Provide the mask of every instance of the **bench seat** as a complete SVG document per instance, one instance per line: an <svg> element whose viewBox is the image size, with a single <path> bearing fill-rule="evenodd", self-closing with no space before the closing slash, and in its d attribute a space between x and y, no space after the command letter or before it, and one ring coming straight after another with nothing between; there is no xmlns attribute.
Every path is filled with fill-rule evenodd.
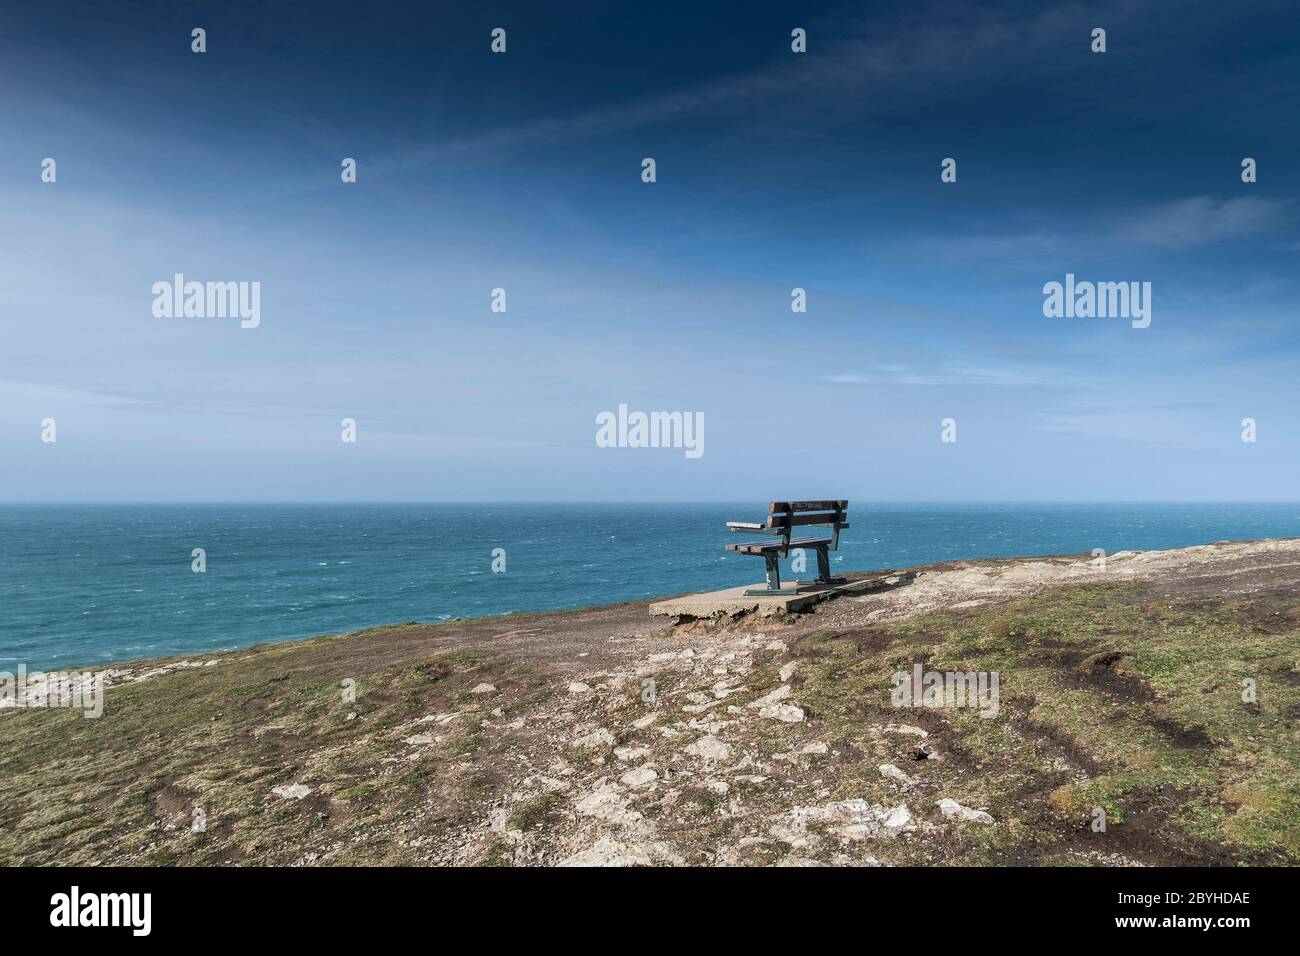
<svg viewBox="0 0 1300 956"><path fill-rule="evenodd" d="M736 544L728 544L724 546L726 550L746 554L762 554L766 552L822 545L828 545L832 542L830 538L803 538L790 540L778 539Z"/></svg>

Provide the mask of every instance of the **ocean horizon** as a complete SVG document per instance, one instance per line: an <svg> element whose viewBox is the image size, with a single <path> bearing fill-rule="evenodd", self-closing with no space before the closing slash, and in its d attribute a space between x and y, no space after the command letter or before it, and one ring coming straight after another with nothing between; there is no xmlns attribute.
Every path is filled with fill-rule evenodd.
<svg viewBox="0 0 1300 956"><path fill-rule="evenodd" d="M0 669L72 667L179 654L209 653L407 621L432 622L613 603L760 582L764 576L760 559L725 552L727 520L758 520L767 502L628 503L584 504L514 502L417 504L0 504ZM1176 548L1215 541L1300 536L1300 503L862 503L850 502L850 523L831 562L835 571L865 571L964 559ZM194 571L200 548L204 570Z"/></svg>

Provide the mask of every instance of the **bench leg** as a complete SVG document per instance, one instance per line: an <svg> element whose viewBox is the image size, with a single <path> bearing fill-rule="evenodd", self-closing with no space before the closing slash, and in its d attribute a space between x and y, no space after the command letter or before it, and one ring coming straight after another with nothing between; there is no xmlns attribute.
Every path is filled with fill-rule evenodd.
<svg viewBox="0 0 1300 956"><path fill-rule="evenodd" d="M815 546L817 554L818 572L816 579L807 581L801 581L796 583L810 586L815 585L828 586L843 583L843 579L832 578L829 559L829 547L825 545Z"/></svg>
<svg viewBox="0 0 1300 956"><path fill-rule="evenodd" d="M767 586L768 590L777 591L781 588L779 563L779 559L775 553L769 552L764 554L765 564L765 573Z"/></svg>
<svg viewBox="0 0 1300 956"><path fill-rule="evenodd" d="M776 552L764 552L767 588L755 588L744 590L744 596L783 595L797 594L797 588L782 588L780 578L779 559Z"/></svg>
<svg viewBox="0 0 1300 956"><path fill-rule="evenodd" d="M817 547L818 575L818 583L825 584L831 584L831 577L828 550L824 545Z"/></svg>

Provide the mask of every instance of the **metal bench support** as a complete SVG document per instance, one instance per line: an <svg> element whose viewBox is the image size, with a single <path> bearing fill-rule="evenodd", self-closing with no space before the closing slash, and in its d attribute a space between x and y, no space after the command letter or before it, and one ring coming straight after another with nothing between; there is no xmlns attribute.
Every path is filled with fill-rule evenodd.
<svg viewBox="0 0 1300 956"><path fill-rule="evenodd" d="M769 551L763 554L765 563L767 588L752 588L744 591L744 596L783 595L793 595L798 593L796 586L782 588L780 577L779 559L776 552Z"/></svg>
<svg viewBox="0 0 1300 956"><path fill-rule="evenodd" d="M829 548L825 545L815 546L817 552L818 574L816 579L808 581L797 581L796 584L800 586L828 586L845 583L845 578L832 578L829 559Z"/></svg>
<svg viewBox="0 0 1300 956"><path fill-rule="evenodd" d="M831 584L831 576L828 551L826 546L817 546L818 576L817 583Z"/></svg>

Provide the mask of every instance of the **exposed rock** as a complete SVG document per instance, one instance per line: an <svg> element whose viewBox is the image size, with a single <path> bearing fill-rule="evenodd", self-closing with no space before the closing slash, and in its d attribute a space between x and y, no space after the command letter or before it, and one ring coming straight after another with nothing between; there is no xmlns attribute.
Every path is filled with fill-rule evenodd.
<svg viewBox="0 0 1300 956"><path fill-rule="evenodd" d="M580 694L589 692L591 688L588 684L578 681L569 683L567 690L569 694Z"/></svg>
<svg viewBox="0 0 1300 956"><path fill-rule="evenodd" d="M874 806L861 798L828 803L820 807L796 807L790 812L796 831L809 823L833 824L838 834L847 839L856 840L868 838L889 838L907 830L913 829L912 816L905 803L894 807Z"/></svg>
<svg viewBox="0 0 1300 956"><path fill-rule="evenodd" d="M542 786L544 792L549 793L558 793L569 789L570 784L565 781L544 776L538 776L535 781Z"/></svg>
<svg viewBox="0 0 1300 956"><path fill-rule="evenodd" d="M966 821L984 824L994 824L995 820L987 812L966 807L949 798L943 798L936 803L943 815L950 818L958 818Z"/></svg>
<svg viewBox="0 0 1300 956"><path fill-rule="evenodd" d="M804 722L806 713L799 707L791 704L776 704L764 707L759 712L759 717L774 719L785 722Z"/></svg>
<svg viewBox="0 0 1300 956"><path fill-rule="evenodd" d="M687 657L693 657L694 653L693 649L685 649L682 651L671 651L652 654L647 658L648 662L654 664L671 662L680 656Z"/></svg>
<svg viewBox="0 0 1300 956"><path fill-rule="evenodd" d="M605 728L598 728L593 731L575 738L571 745L575 748L584 748L610 746L616 742L613 734Z"/></svg>
<svg viewBox="0 0 1300 956"><path fill-rule="evenodd" d="M778 841L788 844L793 849L801 848L809 844L806 834L802 829L774 825L769 830L769 834Z"/></svg>
<svg viewBox="0 0 1300 956"><path fill-rule="evenodd" d="M592 847L574 854L559 862L558 866L567 867L606 867L647 866L651 864L651 857L640 847L634 844L625 844L604 835Z"/></svg>
<svg viewBox="0 0 1300 956"><path fill-rule="evenodd" d="M711 762L726 760L731 754L730 746L710 735L705 735L683 749L685 753L696 756L706 761Z"/></svg>
<svg viewBox="0 0 1300 956"><path fill-rule="evenodd" d="M780 679L783 683L788 682L799 667L799 661L791 661L781 667L779 673Z"/></svg>
<svg viewBox="0 0 1300 956"><path fill-rule="evenodd" d="M646 786L657 780L659 775L655 769L649 766L645 766L628 771L620 779L623 784L635 789Z"/></svg>
<svg viewBox="0 0 1300 956"><path fill-rule="evenodd" d="M716 699L724 699L732 694L739 692L745 689L743 685L736 687L730 686L723 681L719 681L711 688L713 695Z"/></svg>
<svg viewBox="0 0 1300 956"><path fill-rule="evenodd" d="M477 695L492 693L496 692L497 688L493 685L489 683L480 683L471 690L471 693Z"/></svg>
<svg viewBox="0 0 1300 956"><path fill-rule="evenodd" d="M708 734L716 736L721 730L737 722L730 720L702 720L698 718L693 718L688 721L686 726L694 730L700 730Z"/></svg>
<svg viewBox="0 0 1300 956"><path fill-rule="evenodd" d="M717 705L718 701L709 701L711 702L700 704L687 704L682 707L683 712L691 714L698 714L709 710Z"/></svg>
<svg viewBox="0 0 1300 956"><path fill-rule="evenodd" d="M624 747L618 747L614 749L614 754L617 759L624 762L631 762L637 760L649 755L650 751L648 747L626 746Z"/></svg>
<svg viewBox="0 0 1300 956"><path fill-rule="evenodd" d="M791 693L791 689L788 684L784 684L768 694L753 701L746 706L750 708L759 709L776 703L789 697Z"/></svg>
<svg viewBox="0 0 1300 956"><path fill-rule="evenodd" d="M282 798L288 798L301 800L311 793L311 788L301 784L294 784L290 785L283 785L272 788L272 793Z"/></svg>
<svg viewBox="0 0 1300 956"><path fill-rule="evenodd" d="M642 819L642 814L626 807L626 798L613 786L605 786L583 796L575 802L574 808L580 814L620 825L629 825Z"/></svg>
<svg viewBox="0 0 1300 956"><path fill-rule="evenodd" d="M915 782L915 780L895 765L891 764L884 764L879 766L879 770L881 775L897 783L905 789L911 787Z"/></svg>
<svg viewBox="0 0 1300 956"><path fill-rule="evenodd" d="M437 739L436 735L432 733L423 733L404 737L403 741L409 745L416 746L427 745L435 743Z"/></svg>
<svg viewBox="0 0 1300 956"><path fill-rule="evenodd" d="M905 724L894 724L890 723L873 729L885 732L913 735L925 738L929 736L928 732L921 728Z"/></svg>
<svg viewBox="0 0 1300 956"><path fill-rule="evenodd" d="M791 687L786 684L745 706L751 708L758 709L760 717L775 719L785 722L802 722L805 718L804 711L796 705L780 703L791 695Z"/></svg>

